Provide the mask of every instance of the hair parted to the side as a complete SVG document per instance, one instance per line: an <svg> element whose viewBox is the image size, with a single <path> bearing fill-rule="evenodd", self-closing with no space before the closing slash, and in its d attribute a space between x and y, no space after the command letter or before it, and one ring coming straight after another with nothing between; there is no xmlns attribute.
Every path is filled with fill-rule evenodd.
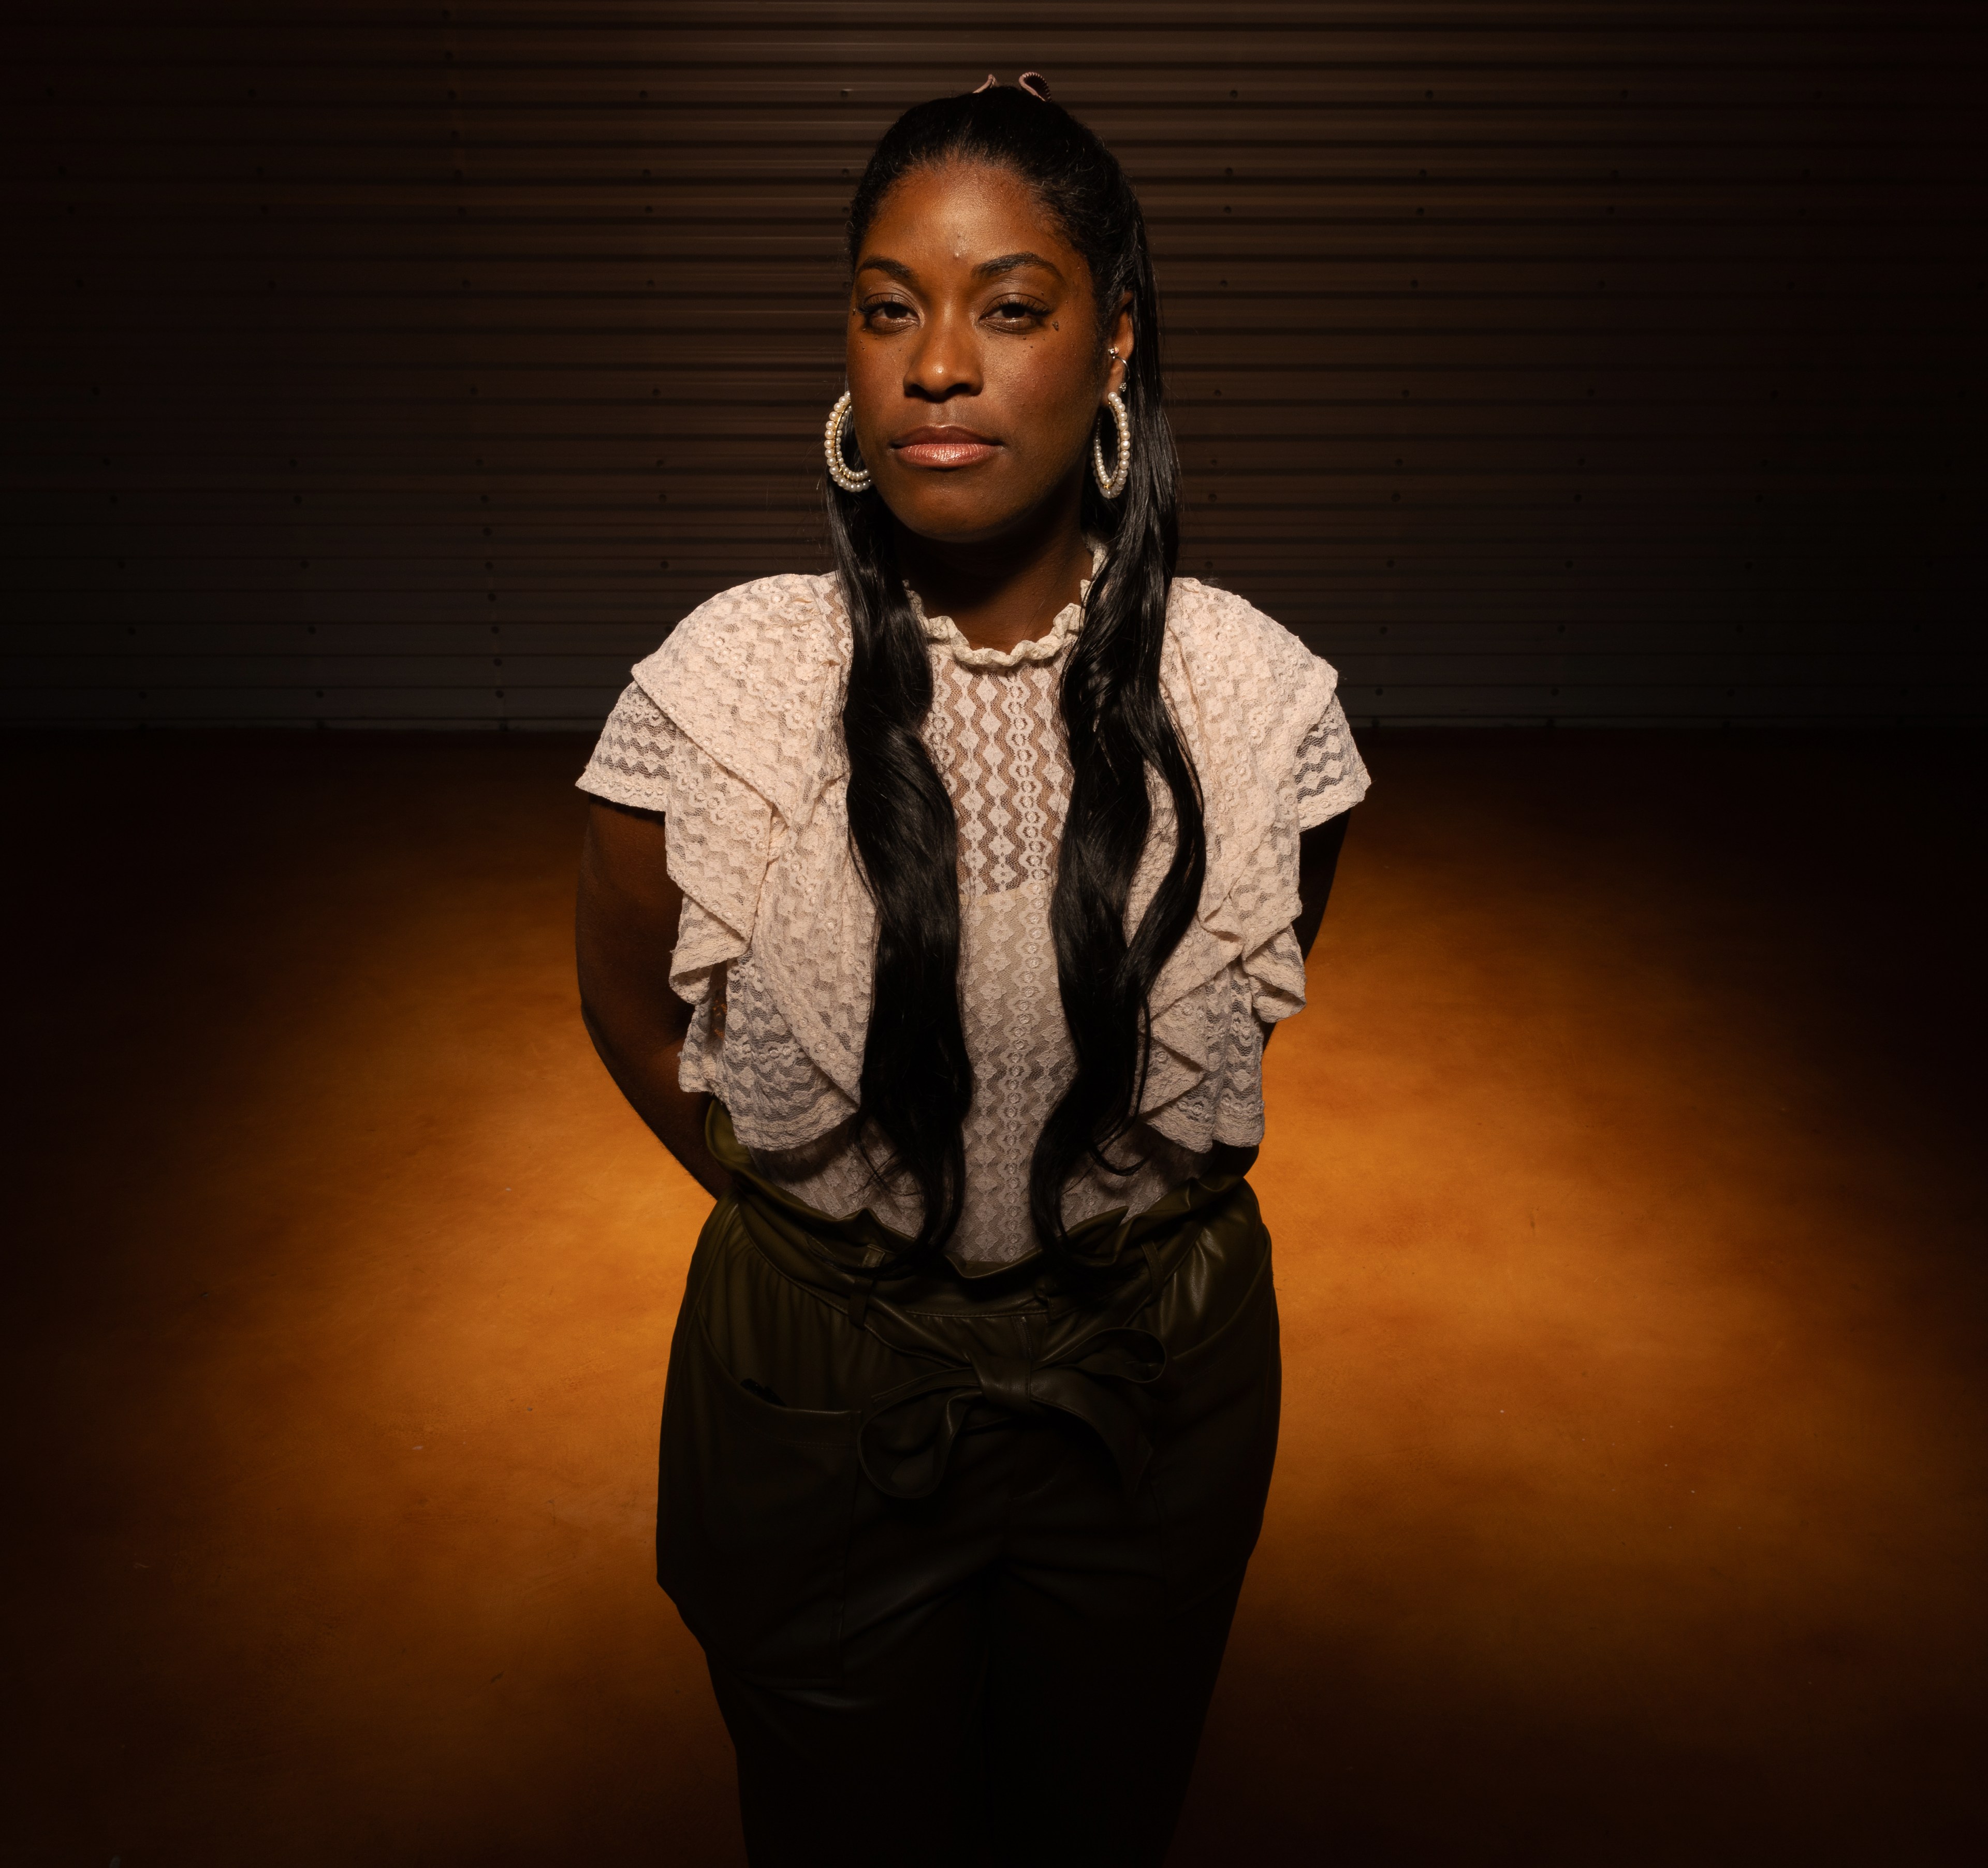
<svg viewBox="0 0 1988 1868"><path fill-rule="evenodd" d="M847 231L852 267L883 200L907 174L959 161L1006 168L1029 186L1088 266L1103 329L1128 292L1135 334L1125 391L1132 426L1132 467L1122 496L1107 503L1085 471L1083 525L1109 547L1066 665L1060 694L1073 780L1050 913L1062 1003L1075 1054L1076 1075L1038 1138L1030 1169L1031 1218L1046 1252L1081 1277L1062 1220L1063 1192L1087 1158L1116 1172L1107 1152L1137 1122L1151 1050L1149 997L1158 973L1192 922L1206 868L1199 784L1160 691L1167 601L1177 554L1177 460L1162 405L1156 286L1140 207L1118 163L1095 134L1057 103L1005 86L938 100L906 111L877 144L853 198ZM961 1129L973 1089L958 1002L959 926L955 817L921 733L934 695L928 647L899 573L890 515L874 489L854 495L827 486L828 526L854 638L844 722L850 766L847 798L850 834L879 920L873 1000L860 1082L860 1128L880 1137L924 1198L924 1222L911 1255L942 1249L958 1220L965 1177ZM1153 823L1148 773L1157 773L1171 799L1175 843L1165 878L1128 939L1130 890Z"/></svg>

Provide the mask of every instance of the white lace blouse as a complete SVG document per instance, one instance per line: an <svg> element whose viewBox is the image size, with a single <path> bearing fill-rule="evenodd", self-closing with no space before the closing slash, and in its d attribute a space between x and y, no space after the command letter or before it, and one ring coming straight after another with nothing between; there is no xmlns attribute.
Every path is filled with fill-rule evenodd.
<svg viewBox="0 0 1988 1868"><path fill-rule="evenodd" d="M666 816L669 868L685 898L669 980L693 1011L679 1081L722 1099L759 1169L817 1210L842 1217L868 1206L888 1226L916 1230L917 1193L876 1179L856 1145L853 1124L871 991L874 912L850 851L840 716L850 654L849 624L833 577L781 576L727 590L691 613L634 672L579 784L597 796ZM1357 804L1369 782L1335 693L1335 672L1282 627L1232 594L1182 578L1172 585L1161 685L1204 789L1209 863L1199 909L1151 994L1155 1047L1138 1130L1112 1153L1139 1164L1129 1178L1090 1168L1066 1192L1067 1224L1115 1207L1138 1212L1189 1176L1213 1147L1260 1141L1262 1028L1303 1007L1304 963L1294 936L1299 833ZM953 1255L967 1263L1012 1261L1033 1247L1027 1175L1036 1135L1074 1071L1047 917L1070 783L1057 699L1063 654L1082 623L1081 596L1042 638L1006 652L970 648L948 618L926 618L935 689L925 734L958 817L963 1024L975 1082L963 1135L968 1181ZM1134 925L1162 878L1172 840L1170 800L1155 780L1153 827L1128 909Z"/></svg>

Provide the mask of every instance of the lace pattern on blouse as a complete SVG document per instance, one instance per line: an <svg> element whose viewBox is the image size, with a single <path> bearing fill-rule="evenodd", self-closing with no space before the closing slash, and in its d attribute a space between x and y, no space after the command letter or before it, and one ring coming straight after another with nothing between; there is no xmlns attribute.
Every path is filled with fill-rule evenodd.
<svg viewBox="0 0 1988 1868"><path fill-rule="evenodd" d="M873 1176L852 1132L874 939L874 912L848 856L838 719L847 637L831 579L784 578L724 594L688 619L621 697L580 783L594 794L667 816L670 868L686 896L671 983L694 1008L680 1081L721 1097L762 1170L820 1210L844 1215L868 1206L886 1224L915 1230L917 1197ZM1245 643L1195 642L1215 655L1177 658L1167 688L1209 797L1209 885L1194 929L1163 973L1154 997L1155 1048L1143 1122L1117 1156L1138 1165L1128 1177L1087 1169L1065 1193L1066 1223L1119 1206L1136 1213L1188 1176L1216 1142L1253 1143L1261 1137L1260 1027L1303 1007L1304 966L1293 936L1297 832L1357 803L1368 782L1324 664L1237 599L1192 584L1189 597L1245 618ZM1056 651L986 664L928 624L935 695L924 733L959 822L962 1017L975 1085L964 1133L968 1186L955 1254L965 1261L1011 1261L1033 1247L1027 1176L1036 1135L1074 1070L1057 979L1048 909L1070 783L1058 705L1060 652L1080 620L1073 604ZM1161 788L1131 911L1138 914L1163 875L1172 821ZM784 640L824 694L793 677L769 687L768 648ZM1266 645L1281 663L1214 679L1225 655ZM1275 762L1268 782L1242 769L1257 757ZM763 726L737 697L757 693Z"/></svg>

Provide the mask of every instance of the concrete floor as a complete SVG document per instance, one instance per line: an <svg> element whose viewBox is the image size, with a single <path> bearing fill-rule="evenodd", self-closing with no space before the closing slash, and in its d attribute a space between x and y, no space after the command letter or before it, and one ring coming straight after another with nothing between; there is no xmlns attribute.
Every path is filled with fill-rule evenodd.
<svg viewBox="0 0 1988 1868"><path fill-rule="evenodd" d="M1288 1362L1285 1441L1270 1504L1175 1863L1956 1863L1988 1860L1979 1778L1988 1629L1988 1268L1983 1205L1979 754L1963 740L1489 734L1366 736L1377 787L1357 817L1312 974L1314 1007L1272 1048L1260 1190L1277 1245ZM0 1858L50 1865L738 1863L729 1748L693 1646L649 1574L655 1430L671 1320L704 1200L619 1102L579 1027L569 949L580 746L570 740L314 736L22 738L7 744L15 1008L5 1342L9 1788Z"/></svg>

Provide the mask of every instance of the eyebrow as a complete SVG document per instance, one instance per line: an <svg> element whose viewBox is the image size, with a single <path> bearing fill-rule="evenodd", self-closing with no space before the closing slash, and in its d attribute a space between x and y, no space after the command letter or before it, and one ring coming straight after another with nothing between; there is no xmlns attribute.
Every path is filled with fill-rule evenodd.
<svg viewBox="0 0 1988 1868"><path fill-rule="evenodd" d="M978 276L989 277L1030 266L1035 266L1048 271L1060 278L1063 276L1060 269L1046 258L1033 252L1022 251L996 257L980 263L973 269Z"/></svg>
<svg viewBox="0 0 1988 1868"><path fill-rule="evenodd" d="M1061 269L1046 257L1031 251L1022 251L994 257L976 266L973 269L977 276L992 277L1029 266L1040 267L1060 279L1064 276ZM907 283L914 283L916 276L914 269L902 262L886 256L871 255L863 257L856 270L880 270Z"/></svg>

